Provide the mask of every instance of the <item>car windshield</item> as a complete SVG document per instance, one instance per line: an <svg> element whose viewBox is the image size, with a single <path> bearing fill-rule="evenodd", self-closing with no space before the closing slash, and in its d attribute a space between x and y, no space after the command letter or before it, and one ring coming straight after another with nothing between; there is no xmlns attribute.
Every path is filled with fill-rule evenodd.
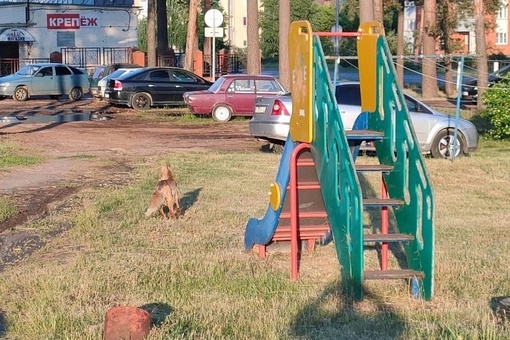
<svg viewBox="0 0 510 340"><path fill-rule="evenodd" d="M40 66L27 65L15 73L16 75L25 76L30 76L35 74L40 68Z"/></svg>
<svg viewBox="0 0 510 340"><path fill-rule="evenodd" d="M507 76L510 70L510 65L506 65L493 73L491 75L499 77Z"/></svg>
<svg viewBox="0 0 510 340"><path fill-rule="evenodd" d="M208 91L216 93L221 86L224 83L225 79L224 77L220 77L209 87Z"/></svg>

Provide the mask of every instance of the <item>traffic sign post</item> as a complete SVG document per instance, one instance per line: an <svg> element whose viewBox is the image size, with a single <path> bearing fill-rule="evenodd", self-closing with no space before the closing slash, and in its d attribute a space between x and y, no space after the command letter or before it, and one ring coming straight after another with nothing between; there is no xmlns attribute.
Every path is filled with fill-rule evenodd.
<svg viewBox="0 0 510 340"><path fill-rule="evenodd" d="M205 13L204 18L205 24L212 30L205 29L205 36L207 37L209 33L212 37L212 47L211 76L213 81L217 80L216 79L216 75L215 64L216 66L215 39L217 37L223 37L223 28L219 28L223 22L223 15L219 10L215 9L210 9Z"/></svg>

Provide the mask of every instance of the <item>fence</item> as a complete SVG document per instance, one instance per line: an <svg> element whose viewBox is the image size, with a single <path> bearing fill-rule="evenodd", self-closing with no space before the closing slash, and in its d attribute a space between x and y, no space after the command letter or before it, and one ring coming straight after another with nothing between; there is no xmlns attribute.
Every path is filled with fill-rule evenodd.
<svg viewBox="0 0 510 340"><path fill-rule="evenodd" d="M25 59L13 58L0 58L0 76L5 76L17 72L21 68L28 64L37 63L49 62L49 58L29 58Z"/></svg>

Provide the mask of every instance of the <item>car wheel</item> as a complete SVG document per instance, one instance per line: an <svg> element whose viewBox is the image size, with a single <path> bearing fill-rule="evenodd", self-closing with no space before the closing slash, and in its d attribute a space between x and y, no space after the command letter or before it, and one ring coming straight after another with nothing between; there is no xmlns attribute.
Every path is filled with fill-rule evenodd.
<svg viewBox="0 0 510 340"><path fill-rule="evenodd" d="M19 87L15 89L15 91L13 97L16 101L26 101L28 98L28 92L26 88L22 87Z"/></svg>
<svg viewBox="0 0 510 340"><path fill-rule="evenodd" d="M54 100L58 100L59 98L59 96L57 95L50 95L50 97L49 95L50 99Z"/></svg>
<svg viewBox="0 0 510 340"><path fill-rule="evenodd" d="M231 110L228 106L223 105L219 105L214 108L212 113L212 117L215 121L224 123L227 122L231 119L232 115Z"/></svg>
<svg viewBox="0 0 510 340"><path fill-rule="evenodd" d="M151 106L151 99L149 95L145 93L138 93L134 95L133 96L131 100L131 107L135 109L136 110L145 110L150 108Z"/></svg>
<svg viewBox="0 0 510 340"><path fill-rule="evenodd" d="M465 148L465 143L464 138L460 132L457 133L457 137L455 142L453 141L454 137L454 131L449 129L447 130L443 130L438 133L433 142L431 147L431 151L432 157L437 158L442 158L447 159L451 158L454 144L456 147L456 152L455 157L459 157L463 156Z"/></svg>
<svg viewBox="0 0 510 340"><path fill-rule="evenodd" d="M79 100L83 97L83 93L82 89L78 87L75 87L70 91L69 96L70 99L75 101Z"/></svg>

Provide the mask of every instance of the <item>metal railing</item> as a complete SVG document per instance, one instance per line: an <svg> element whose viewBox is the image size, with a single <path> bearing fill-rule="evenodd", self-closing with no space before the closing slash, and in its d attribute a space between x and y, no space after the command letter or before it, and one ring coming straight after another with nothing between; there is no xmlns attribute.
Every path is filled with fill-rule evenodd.
<svg viewBox="0 0 510 340"><path fill-rule="evenodd" d="M23 59L17 58L0 58L0 76L3 76L15 73L21 68L28 64L49 62L49 58L21 58Z"/></svg>

